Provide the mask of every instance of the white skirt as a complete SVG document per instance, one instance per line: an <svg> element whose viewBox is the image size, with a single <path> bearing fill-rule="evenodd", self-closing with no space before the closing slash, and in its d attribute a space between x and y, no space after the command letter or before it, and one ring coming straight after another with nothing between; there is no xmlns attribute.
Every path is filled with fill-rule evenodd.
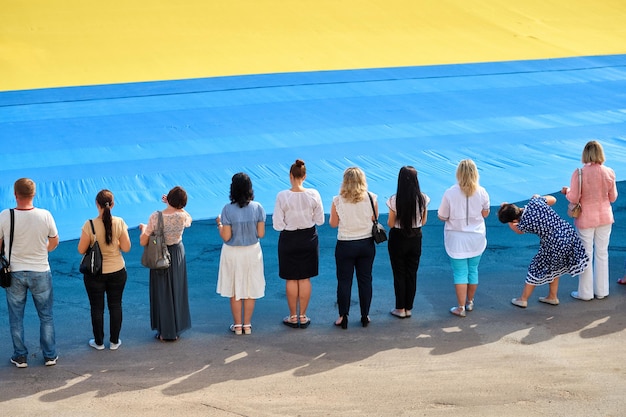
<svg viewBox="0 0 626 417"><path fill-rule="evenodd" d="M224 297L235 297L236 300L245 299L256 299L264 296L265 284L263 255L260 243L247 246L232 246L223 244L221 252L217 285L217 293Z"/></svg>

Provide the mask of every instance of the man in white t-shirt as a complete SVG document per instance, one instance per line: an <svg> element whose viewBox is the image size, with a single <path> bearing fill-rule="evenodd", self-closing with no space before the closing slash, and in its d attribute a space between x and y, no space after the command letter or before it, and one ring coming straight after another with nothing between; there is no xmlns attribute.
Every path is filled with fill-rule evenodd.
<svg viewBox="0 0 626 417"><path fill-rule="evenodd" d="M11 334L14 348L14 352L10 360L17 368L27 368L28 351L24 339L24 328L23 323L27 292L30 290L40 321L40 343L45 366L55 366L58 358L56 350L53 316L53 296L52 277L48 260L48 253L58 247L59 239L55 222L49 210L35 208L33 204L36 188L35 184L31 179L21 178L14 183L14 191L17 204L16 209L5 209L0 214L0 245L5 242L5 255L10 261L12 281L6 292ZM11 238L11 224L12 220L14 230Z"/></svg>

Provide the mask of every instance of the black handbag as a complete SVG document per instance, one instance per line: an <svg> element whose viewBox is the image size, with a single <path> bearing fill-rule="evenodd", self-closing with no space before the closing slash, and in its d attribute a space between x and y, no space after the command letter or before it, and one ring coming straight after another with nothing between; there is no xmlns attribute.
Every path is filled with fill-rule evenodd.
<svg viewBox="0 0 626 417"><path fill-rule="evenodd" d="M2 247L0 253L0 286L3 288L7 288L11 286L12 276L11 278L10 261L12 248L14 235L14 209L10 209L10 215L11 219L10 224L10 237L9 252L9 256L8 261L5 255L5 247L3 239Z"/></svg>
<svg viewBox="0 0 626 417"><path fill-rule="evenodd" d="M141 261L142 265L151 269L165 269L169 268L171 261L171 256L165 242L163 228L163 216L161 211L158 211L158 223L157 227L149 237L148 243L144 246L144 250Z"/></svg>
<svg viewBox="0 0 626 417"><path fill-rule="evenodd" d="M368 191L368 195L372 207L374 220L373 219L372 234L375 243L379 244L385 241L387 241L387 237L386 232L384 228L376 219L376 212L374 207L373 200L370 193Z"/></svg>
<svg viewBox="0 0 626 417"><path fill-rule="evenodd" d="M79 269L82 274L87 275L96 276L101 275L102 271L102 255L99 244L96 238L95 228L94 227L93 222L90 218L90 223L94 239L94 243L90 246L83 256L80 265Z"/></svg>

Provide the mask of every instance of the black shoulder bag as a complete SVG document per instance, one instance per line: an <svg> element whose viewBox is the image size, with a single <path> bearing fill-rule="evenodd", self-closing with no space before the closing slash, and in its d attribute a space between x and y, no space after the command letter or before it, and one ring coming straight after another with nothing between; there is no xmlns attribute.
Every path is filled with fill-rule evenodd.
<svg viewBox="0 0 626 417"><path fill-rule="evenodd" d="M10 237L9 252L9 256L8 261L5 255L5 245L3 239L2 247L0 253L0 287L7 288L11 286L11 278L10 261L11 255L14 236L14 209L10 209Z"/></svg>
<svg viewBox="0 0 626 417"><path fill-rule="evenodd" d="M387 237L386 232L383 226L377 221L376 216L376 212L374 207L373 200L369 191L368 194L373 212L373 218L372 235L375 243L379 244L385 241L387 241Z"/></svg>
<svg viewBox="0 0 626 417"><path fill-rule="evenodd" d="M93 235L94 242L87 250L83 256L80 265L79 270L82 274L96 276L101 275L102 271L102 255L100 247L98 242L96 236L93 220L89 219Z"/></svg>

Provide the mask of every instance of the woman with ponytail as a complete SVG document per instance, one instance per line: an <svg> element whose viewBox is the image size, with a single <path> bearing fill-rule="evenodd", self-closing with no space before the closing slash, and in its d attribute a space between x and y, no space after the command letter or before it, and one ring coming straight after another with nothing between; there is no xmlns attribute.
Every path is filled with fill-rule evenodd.
<svg viewBox="0 0 626 417"><path fill-rule="evenodd" d="M122 321L122 296L127 278L125 262L121 252L130 252L131 244L126 223L121 217L112 216L111 211L114 205L114 198L112 192L106 189L100 191L96 197L96 207L98 211L98 216L84 223L78 246L78 252L83 255L94 242L94 234L91 227L92 221L95 232L95 238L98 242L102 253L102 274L97 276L84 274L84 284L89 298L91 309L91 318L94 338L89 340L89 345L96 350L104 350L104 307L105 293L109 311L110 333L109 338L111 350L116 350L121 344L120 333Z"/></svg>

